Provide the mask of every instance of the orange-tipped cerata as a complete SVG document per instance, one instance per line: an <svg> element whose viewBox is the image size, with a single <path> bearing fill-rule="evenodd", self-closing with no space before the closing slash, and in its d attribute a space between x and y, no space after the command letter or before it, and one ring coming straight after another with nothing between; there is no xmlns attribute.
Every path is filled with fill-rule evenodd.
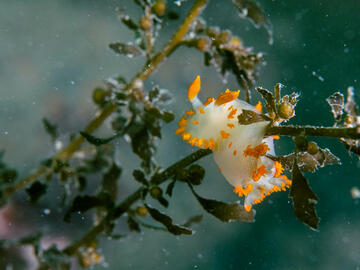
<svg viewBox="0 0 360 270"><path fill-rule="evenodd" d="M188 99L192 102L197 95L200 90L201 84L200 76L197 76L195 80L193 82L188 89Z"/></svg>
<svg viewBox="0 0 360 270"><path fill-rule="evenodd" d="M219 106L226 103L230 102L238 98L240 90L231 92L232 91L228 90L227 91L219 95L215 101L215 105Z"/></svg>

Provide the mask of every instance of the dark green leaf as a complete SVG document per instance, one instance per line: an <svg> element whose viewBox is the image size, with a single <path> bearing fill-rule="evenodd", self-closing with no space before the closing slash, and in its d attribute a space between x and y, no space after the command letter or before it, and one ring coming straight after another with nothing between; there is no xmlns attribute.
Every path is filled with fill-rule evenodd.
<svg viewBox="0 0 360 270"><path fill-rule="evenodd" d="M117 240L122 238L126 236L122 234L112 234L108 237L110 237L110 239Z"/></svg>
<svg viewBox="0 0 360 270"><path fill-rule="evenodd" d="M160 92L159 88L158 87L154 87L151 91L150 89L148 96L149 96L149 101L152 102L159 96Z"/></svg>
<svg viewBox="0 0 360 270"><path fill-rule="evenodd" d="M99 138L92 135L87 132L83 131L80 131L80 134L90 143L96 146L103 145L101 144L106 144L110 142L114 139L120 136L117 134L113 136L106 138Z"/></svg>
<svg viewBox="0 0 360 270"><path fill-rule="evenodd" d="M169 11L168 11L166 15L168 19L172 20L176 20L180 18L180 15L176 12L171 10Z"/></svg>
<svg viewBox="0 0 360 270"><path fill-rule="evenodd" d="M187 171L187 181L193 185L200 185L202 181L205 176L205 172L204 168L199 165L195 164L194 164L190 166L190 167Z"/></svg>
<svg viewBox="0 0 360 270"><path fill-rule="evenodd" d="M51 139L54 141L58 138L59 134L58 129L56 125L51 123L47 118L43 118L42 123L43 121L44 128L46 132L50 135Z"/></svg>
<svg viewBox="0 0 360 270"><path fill-rule="evenodd" d="M64 221L69 222L70 222L71 216L74 213L80 212L83 213L95 207L104 207L108 209L112 207L114 202L109 194L105 192L101 192L98 196L92 196L86 195L82 196L78 196L74 199L71 207L66 213L64 217Z"/></svg>
<svg viewBox="0 0 360 270"><path fill-rule="evenodd" d="M173 113L165 111L166 112L163 112L161 116L162 120L166 122L167 123L169 123L173 121L174 119L175 118Z"/></svg>
<svg viewBox="0 0 360 270"><path fill-rule="evenodd" d="M127 56L130 57L135 57L143 54L142 50L136 47L135 45L131 44L126 44L119 42L115 42L117 43L113 43L109 44L109 48L111 49L118 54L122 54Z"/></svg>
<svg viewBox="0 0 360 270"><path fill-rule="evenodd" d="M87 182L86 177L82 176L83 175L79 175L76 177L78 188L80 192L85 190L86 186L87 186Z"/></svg>
<svg viewBox="0 0 360 270"><path fill-rule="evenodd" d="M121 174L122 170L123 169L119 168L114 161L111 166L107 172L103 175L102 184L102 191L104 191L108 193L114 200L116 197L116 195L118 190L117 185L117 181Z"/></svg>
<svg viewBox="0 0 360 270"><path fill-rule="evenodd" d="M340 122L343 114L344 102L344 96L340 92L336 92L326 99L331 108L331 111L333 115L335 123L336 123Z"/></svg>
<svg viewBox="0 0 360 270"><path fill-rule="evenodd" d="M0 170L0 184L10 184L14 182L17 177L17 171L14 169L8 168L4 168L6 169Z"/></svg>
<svg viewBox="0 0 360 270"><path fill-rule="evenodd" d="M42 183L38 181L35 181L30 187L26 189L26 191L30 199L30 202L34 203L38 201L39 200L41 196L45 194L47 190L47 185Z"/></svg>
<svg viewBox="0 0 360 270"><path fill-rule="evenodd" d="M239 205L238 203L230 204L214 200L206 199L201 197L194 191L193 187L189 184L190 189L201 205L206 211L214 216L224 222L240 221L241 222L254 222L254 218L255 214L254 209L249 212L246 211L243 206Z"/></svg>
<svg viewBox="0 0 360 270"><path fill-rule="evenodd" d="M306 178L302 174L299 169L296 159L295 159L292 171L292 184L289 196L293 199L293 206L296 217L301 221L312 228L317 230L319 219L316 213L315 205L318 201L318 197L313 192L310 187Z"/></svg>
<svg viewBox="0 0 360 270"><path fill-rule="evenodd" d="M273 40L273 36L272 25L268 19L266 14L262 9L258 3L253 0L233 0L234 5L236 6L239 12L239 16L245 18L249 19L255 26L258 29L261 25L265 28L268 33L269 39L269 43L272 44Z"/></svg>
<svg viewBox="0 0 360 270"><path fill-rule="evenodd" d="M137 133L129 135L131 136L131 144L133 152L137 155L142 159L141 167L147 172L149 172L151 167L152 163L151 159L153 154L153 149L148 132L146 127L142 126L142 127Z"/></svg>
<svg viewBox="0 0 360 270"><path fill-rule="evenodd" d="M128 119L122 116L119 116L112 120L111 124L112 128L116 133L120 133L123 132L126 126Z"/></svg>
<svg viewBox="0 0 360 270"><path fill-rule="evenodd" d="M162 196L158 197L157 199L161 205L167 208L169 204L169 202Z"/></svg>
<svg viewBox="0 0 360 270"><path fill-rule="evenodd" d="M269 114L273 113L277 113L276 112L275 100L273 94L267 90L263 88L259 87L258 86L257 90L262 96L264 99L266 103L265 104L267 110Z"/></svg>
<svg viewBox="0 0 360 270"><path fill-rule="evenodd" d="M148 182L145 177L145 175L142 171L138 170L134 170L133 172L133 176L135 180L142 184L146 186L148 186Z"/></svg>
<svg viewBox="0 0 360 270"><path fill-rule="evenodd" d="M146 126L148 130L151 134L153 136L157 136L155 137L161 138L161 128L159 120L162 116L160 111L158 108L154 107L150 108L145 110L144 119Z"/></svg>
<svg viewBox="0 0 360 270"><path fill-rule="evenodd" d="M126 14L125 10L118 8L116 9L118 16L118 17L122 22L125 25L131 30L138 30L139 27L138 26L135 22L133 22L128 14Z"/></svg>
<svg viewBox="0 0 360 270"><path fill-rule="evenodd" d="M145 205L148 210L150 215L157 221L161 223L166 227L169 232L175 235L179 235L184 234L191 235L192 233L193 232L189 229L175 224L174 225L172 219L168 216L162 213L156 209L149 206L150 205L145 204Z"/></svg>
<svg viewBox="0 0 360 270"><path fill-rule="evenodd" d="M131 231L141 232L139 224L130 216L128 216L127 223L130 230Z"/></svg>
<svg viewBox="0 0 360 270"><path fill-rule="evenodd" d="M212 57L210 53L209 52L205 52L204 55L204 65L206 66L210 66L211 64Z"/></svg>
<svg viewBox="0 0 360 270"><path fill-rule="evenodd" d="M174 180L167 186L166 193L170 198L172 195L173 189L175 185L176 181Z"/></svg>

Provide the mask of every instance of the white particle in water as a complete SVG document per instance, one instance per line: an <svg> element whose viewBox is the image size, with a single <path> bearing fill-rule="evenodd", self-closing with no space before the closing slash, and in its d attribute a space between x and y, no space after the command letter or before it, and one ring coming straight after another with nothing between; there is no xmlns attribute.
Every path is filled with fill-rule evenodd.
<svg viewBox="0 0 360 270"><path fill-rule="evenodd" d="M51 210L46 208L46 209L43 210L43 214L45 215L49 215L51 212Z"/></svg>
<svg viewBox="0 0 360 270"><path fill-rule="evenodd" d="M312 71L312 75L316 77L322 82L324 81L324 78L320 75L318 74L314 71Z"/></svg>

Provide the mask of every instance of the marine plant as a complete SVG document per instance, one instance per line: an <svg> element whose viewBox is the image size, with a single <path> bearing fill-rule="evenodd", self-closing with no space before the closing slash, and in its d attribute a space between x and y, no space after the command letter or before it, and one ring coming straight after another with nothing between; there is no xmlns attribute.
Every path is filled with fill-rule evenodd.
<svg viewBox="0 0 360 270"><path fill-rule="evenodd" d="M64 220L69 223L74 213L83 213L92 210L94 216L92 228L81 237L62 250L54 246L44 250L40 245L41 233L11 241L17 245L32 245L40 269L71 269L72 258L77 258L81 266L88 267L102 262L103 258L98 249L97 239L103 233L113 240L124 236L114 231L116 221L126 218L130 230L139 232L142 227L163 230L175 235L192 235L192 224L201 222L201 215L190 217L184 224L178 225L164 212L175 195L173 191L175 185L185 184L205 211L223 222L254 222L256 205L273 192L288 190L296 218L313 229L317 229L319 220L315 208L318 198L312 190L303 172L315 172L326 165L339 164L340 160L327 148L321 149L315 141L310 141L308 137L331 137L342 143L347 151L359 156L359 114L352 88L348 88L346 98L338 91L326 100L330 107L334 120L333 126L328 127L288 124L295 115L295 107L302 97L297 93L283 94L283 86L278 82L272 91L257 86L257 78L264 61L264 55L244 46L244 37L238 37L228 30L208 25L201 15L209 0L195 0L183 21L165 45L158 50L157 42L165 23L178 23L179 14L168 9L166 0L134 0L142 14L140 20L135 21L122 8L116 11L122 24L134 32L135 39L131 42L118 41L108 45L115 54L125 55L131 58L143 57L145 61L143 68L129 80L119 76L111 78L102 85L93 90L93 101L99 110L94 119L53 156L43 160L36 171L24 177L18 177L16 169L8 167L1 155L0 172L1 203L5 206L16 193L25 189L31 202L36 203L46 192L50 181L59 181L64 187ZM217 98L210 97L203 103L199 100L200 78L196 73L193 78L188 78L188 99L194 106L182 116L173 114L166 105L172 98L172 93L157 86L148 88L144 83L160 64L165 61L181 46L196 50L204 56L204 64L215 68L221 76L234 75L241 89L236 91L220 89ZM234 192L245 199L228 203L199 195L195 186L203 185L206 169L195 162L212 154L223 176L234 188ZM171 133L199 149L166 168L157 162L154 155L162 136L162 130L176 118L179 127ZM140 166L132 172L133 180L137 181L138 187L134 192L119 198L118 182L124 169L115 161L114 144L118 139L129 142L133 153L141 160ZM249 20L257 27L265 28L272 44L272 26L260 5L253 0L232 0L242 18ZM286 155L276 156L273 143L283 136L290 136L294 142L294 150ZM112 135L104 138L91 135L107 119L111 119ZM55 145L59 137L58 127L48 119L43 118L44 127ZM82 193L88 180L95 175L101 175L100 184L91 195ZM255 91L263 98L262 102L253 98ZM159 202L159 207L151 206L150 199ZM150 216L155 222L144 221L143 216ZM10 240L2 240L0 247L8 245ZM72 189L71 195L65 191Z"/></svg>

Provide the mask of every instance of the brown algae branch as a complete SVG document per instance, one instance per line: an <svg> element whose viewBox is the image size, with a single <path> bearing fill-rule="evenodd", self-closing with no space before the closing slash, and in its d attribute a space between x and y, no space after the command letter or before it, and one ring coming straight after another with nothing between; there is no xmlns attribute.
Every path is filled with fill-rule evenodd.
<svg viewBox="0 0 360 270"><path fill-rule="evenodd" d="M267 128L265 136L277 135L284 136L295 136L300 135L305 136L324 137L341 138L356 139L360 139L360 129L357 127L353 128L339 127L340 128L334 127L326 127L304 126L295 126L290 125L286 126L271 126Z"/></svg>
<svg viewBox="0 0 360 270"><path fill-rule="evenodd" d="M307 136L328 137L341 138L360 139L360 133L358 128L342 128L324 127L302 126L290 126L278 126L276 127L272 126L268 128L265 135L268 136L274 135L291 136L295 136L300 135ZM105 229L106 225L118 218L122 215L130 208L132 204L141 199L141 196L143 188L140 188L130 195L121 203L117 206L112 214L109 213L101 222L90 230L83 238L64 249L64 252L69 255L76 253L79 247L89 244ZM178 170L186 167L200 159L212 153L212 151L208 149L200 149L172 165L162 172L153 176L151 180L151 183L159 185L174 176Z"/></svg>
<svg viewBox="0 0 360 270"><path fill-rule="evenodd" d="M205 7L208 0L197 0L190 10L184 21L180 26L171 39L162 50L159 51L143 68L139 73L135 75L131 81L125 86L125 90L131 90L134 83L139 80L143 81L148 78L151 73L156 69L159 64L165 60L167 56L171 54L178 46L178 44L182 42L183 37L187 34L192 24ZM53 169L47 169L42 167L28 176L17 181L15 184L4 189L3 194L3 200L10 196L15 192L19 190L33 182L45 173L51 173ZM91 133L96 129L117 109L118 105L116 104L107 104L85 128L85 132ZM79 136L64 149L52 158L55 160L60 160L64 162L70 158L75 151L77 151L85 140L83 136Z"/></svg>
<svg viewBox="0 0 360 270"><path fill-rule="evenodd" d="M105 229L107 224L109 224L114 220L118 218L128 211L127 210L132 206L131 205L137 201L142 198L143 186L134 192L130 195L117 206L115 208L112 212L107 214L101 221L98 225L94 226L91 230L78 241L65 248L64 252L69 255L75 254L80 247L85 246L89 244ZM170 166L162 172L153 176L151 180L153 184L159 184L163 183L167 180L174 176L177 171L182 169L186 167L200 159L212 153L212 151L208 149L200 149L177 162Z"/></svg>

